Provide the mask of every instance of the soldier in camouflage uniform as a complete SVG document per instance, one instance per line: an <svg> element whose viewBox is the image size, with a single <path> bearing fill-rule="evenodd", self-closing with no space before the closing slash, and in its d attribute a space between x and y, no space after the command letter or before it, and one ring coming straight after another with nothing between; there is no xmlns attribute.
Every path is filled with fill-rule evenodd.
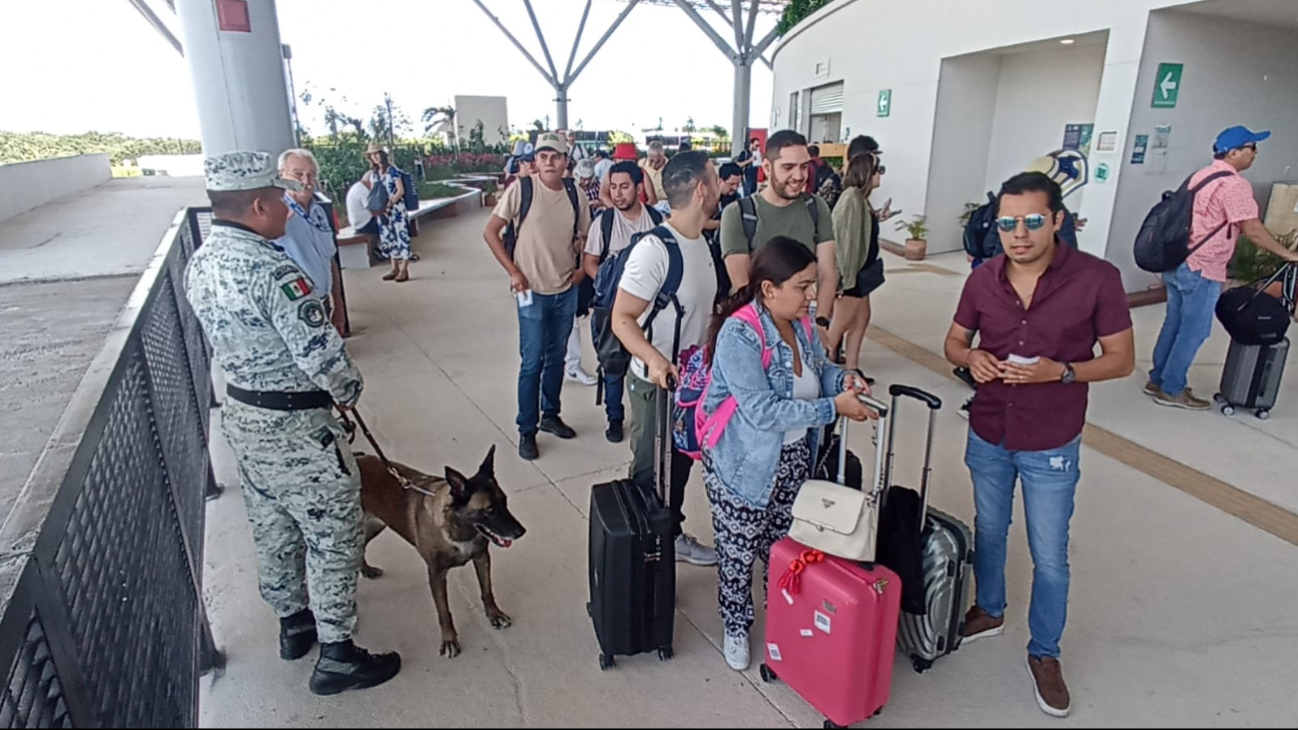
<svg viewBox="0 0 1298 730"><path fill-rule="evenodd" d="M375 686L392 678L401 668L398 654L372 655L351 643L356 623L356 591L363 550L359 471L330 405L352 407L361 395L363 381L314 291L316 286L273 240L284 235L288 211L281 191L300 189L296 182L279 179L271 155L259 152L234 152L206 160L206 184L213 207L212 233L195 254L186 273L186 294L213 348L228 387L221 427L236 454L243 492L259 558L261 594L281 620L281 657L298 660L319 640L322 652L309 686L317 695Z"/></svg>

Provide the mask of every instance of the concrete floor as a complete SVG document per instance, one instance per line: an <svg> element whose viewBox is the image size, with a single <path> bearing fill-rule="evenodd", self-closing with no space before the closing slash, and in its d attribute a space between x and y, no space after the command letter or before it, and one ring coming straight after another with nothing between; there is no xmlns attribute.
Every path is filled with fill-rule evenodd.
<svg viewBox="0 0 1298 730"><path fill-rule="evenodd" d="M234 491L209 506L204 585L217 642L230 654L224 674L203 680L201 716L204 727L383 726L819 727L822 718L784 685L764 685L756 672L732 673L721 656L714 570L680 567L675 660L665 664L650 656L620 660L616 669L602 674L587 613L586 522L590 485L622 475L630 458L626 447L606 444L593 390L567 383L564 416L581 434L572 443L541 439L542 459L528 465L514 456L517 328L506 280L480 240L486 212L429 225L415 245L423 257L404 286L379 281L382 269L346 272L355 336L348 345L368 378L362 411L391 457L430 471L475 468L490 444L498 445L497 474L529 534L494 560L497 596L514 627L494 632L483 617L471 570L452 574L452 603L465 654L451 661L437 656L438 634L424 568L413 551L389 533L373 543L369 560L388 570L384 579L361 583L359 643L373 649L402 651L406 668L384 688L327 699L314 698L304 688L313 661L285 664L276 659L274 618L257 596L255 559L241 501ZM1075 712L1063 726L1291 726L1298 713L1297 682L1298 598L1296 546L1088 447L1072 535L1073 590L1064 652ZM898 658L890 703L871 726L1042 726L1056 723L1036 709L1023 661L1031 568L1020 514L1013 531L1009 563L1010 619L1005 637L970 645L921 676ZM1160 410L1139 395L1140 377L1095 388L1091 421L1238 487L1295 509L1294 482L1280 471L1298 462L1298 401L1292 384L1271 422ZM967 424L954 413L964 387L890 348L867 342L865 364L881 383L903 382L934 390L950 404L940 416L934 470L934 505L972 521L972 497L962 455ZM889 258L889 282L875 298L876 325L931 351L940 348L963 279ZM687 531L712 540L706 500L697 475L689 490ZM1224 348L1214 339L1192 377L1198 391L1210 393ZM1136 313L1142 353L1148 353L1161 313L1155 307ZM900 414L901 444L920 444L921 413L908 409ZM914 484L919 447L900 454L899 482ZM237 482L226 445L214 444L218 479ZM868 428L850 434L853 450L868 455ZM959 257L939 257L928 264L958 272Z"/></svg>
<svg viewBox="0 0 1298 730"><path fill-rule="evenodd" d="M202 178L154 178L115 179L87 191L60 199L0 223L0 414L0 514L7 514L13 497L23 485L91 361L98 354L110 328L180 208L207 203Z"/></svg>

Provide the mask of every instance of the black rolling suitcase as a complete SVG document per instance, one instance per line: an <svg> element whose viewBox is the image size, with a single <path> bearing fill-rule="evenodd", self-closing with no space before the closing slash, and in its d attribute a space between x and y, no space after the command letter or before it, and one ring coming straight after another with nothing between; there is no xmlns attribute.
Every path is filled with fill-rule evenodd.
<svg viewBox="0 0 1298 730"><path fill-rule="evenodd" d="M647 490L629 478L592 486L589 525L589 566L590 600L588 608L600 648L599 666L604 671L614 666L614 657L657 651L661 661L673 657L676 568L675 561L674 521L667 502L671 447L669 408L671 399L669 391L658 391L658 426L655 439L656 451L655 490Z"/></svg>

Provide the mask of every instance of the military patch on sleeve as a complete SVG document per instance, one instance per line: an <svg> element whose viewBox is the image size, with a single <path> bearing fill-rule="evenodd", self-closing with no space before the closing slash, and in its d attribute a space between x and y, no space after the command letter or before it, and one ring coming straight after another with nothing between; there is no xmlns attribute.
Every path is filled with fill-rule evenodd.
<svg viewBox="0 0 1298 730"><path fill-rule="evenodd" d="M298 312L299 318L310 327L315 328L323 327L327 321L327 316L320 300L312 298L304 301L299 305Z"/></svg>
<svg viewBox="0 0 1298 730"><path fill-rule="evenodd" d="M311 294L312 287L309 281L304 277L300 276L294 280L280 285L281 290L290 301L295 301Z"/></svg>
<svg viewBox="0 0 1298 730"><path fill-rule="evenodd" d="M300 277L301 275L300 269L296 266L291 264L284 264L275 269L272 277L276 282L290 275Z"/></svg>

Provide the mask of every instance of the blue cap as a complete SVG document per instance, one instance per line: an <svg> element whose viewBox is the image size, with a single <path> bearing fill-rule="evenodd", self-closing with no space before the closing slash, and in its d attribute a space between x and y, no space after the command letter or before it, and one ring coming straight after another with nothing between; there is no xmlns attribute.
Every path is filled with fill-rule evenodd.
<svg viewBox="0 0 1298 730"><path fill-rule="evenodd" d="M1254 132L1243 126L1236 126L1225 130L1219 134L1214 145L1214 151L1218 154L1224 153L1266 140L1271 136L1271 131Z"/></svg>

